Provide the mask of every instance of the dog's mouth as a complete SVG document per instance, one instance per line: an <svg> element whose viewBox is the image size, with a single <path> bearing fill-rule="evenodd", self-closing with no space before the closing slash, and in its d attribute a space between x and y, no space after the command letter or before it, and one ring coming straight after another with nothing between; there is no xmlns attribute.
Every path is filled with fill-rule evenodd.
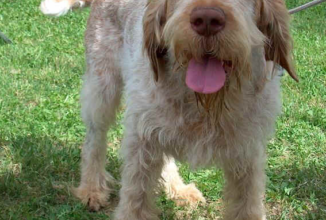
<svg viewBox="0 0 326 220"><path fill-rule="evenodd" d="M186 85L192 90L199 93L205 94L209 94L218 92L225 84L227 76L227 68L232 67L232 62L228 61L221 60L215 57L209 56L205 56L199 61L193 58L189 62L186 74Z"/></svg>

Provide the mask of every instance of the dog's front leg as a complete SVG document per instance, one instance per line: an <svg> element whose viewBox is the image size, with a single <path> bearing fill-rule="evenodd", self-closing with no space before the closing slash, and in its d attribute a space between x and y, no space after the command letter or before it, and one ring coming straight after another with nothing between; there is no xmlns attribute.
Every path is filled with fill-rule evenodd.
<svg viewBox="0 0 326 220"><path fill-rule="evenodd" d="M141 141L136 134L128 135L124 138L123 149L123 157L124 163L121 182L120 199L118 206L115 212L115 220L159 220L158 215L159 213L155 206L154 199L154 193L157 189L163 166L163 157L162 152L156 151L158 150L145 141Z"/></svg>
<svg viewBox="0 0 326 220"><path fill-rule="evenodd" d="M263 200L265 188L265 156L261 149L254 151L256 155L252 154L249 158L244 156L236 158L229 158L228 163L229 166L224 169L226 181L225 194L226 204L226 209L225 220L265 220L265 212L263 204Z"/></svg>
<svg viewBox="0 0 326 220"><path fill-rule="evenodd" d="M110 126L114 124L116 113L120 102L122 83L121 78L118 74L110 73L106 73L101 76L95 72L90 72L85 75L85 79L81 97L82 107L82 114L87 130L86 140L83 146L82 152L81 173L81 179L79 187L74 190L75 195L91 210L96 211L107 204L110 192L109 184L115 181L105 169L107 142L107 132ZM92 65L90 69L95 69Z"/></svg>

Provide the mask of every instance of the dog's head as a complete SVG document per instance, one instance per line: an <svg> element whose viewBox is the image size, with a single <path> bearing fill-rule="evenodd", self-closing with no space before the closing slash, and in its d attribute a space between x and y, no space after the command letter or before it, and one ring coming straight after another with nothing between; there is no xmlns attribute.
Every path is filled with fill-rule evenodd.
<svg viewBox="0 0 326 220"><path fill-rule="evenodd" d="M143 20L144 34L144 48L148 55L157 81L164 71L166 59L163 58L167 53L175 62L176 66L186 69L186 83L188 87L198 93L207 94L215 93L224 87L226 80L234 77L239 80L240 75L251 73L251 64L252 48L259 46L264 47L266 60L271 60L286 69L293 79L297 80L293 65L291 50L292 43L289 31L289 15L283 0L149 0Z"/></svg>

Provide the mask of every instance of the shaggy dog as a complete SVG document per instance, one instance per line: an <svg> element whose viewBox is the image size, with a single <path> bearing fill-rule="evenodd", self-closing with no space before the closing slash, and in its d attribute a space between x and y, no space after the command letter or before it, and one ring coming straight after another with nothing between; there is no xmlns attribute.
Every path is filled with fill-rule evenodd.
<svg viewBox="0 0 326 220"><path fill-rule="evenodd" d="M187 162L193 167L215 166L223 169L226 178L225 197L226 205L225 220L261 220L266 218L263 203L265 184L265 165L267 140L273 134L275 121L281 109L280 86L280 78L273 67L274 63L280 65L296 80L291 53L291 38L289 32L289 15L283 0L98 0L93 3L85 38L86 43L87 70L81 95L82 109L82 116L87 128L86 140L82 150L81 177L81 184L76 190L76 195L93 210L97 210L106 204L109 195L112 178L105 170L107 134L108 129L113 125L123 89L126 94L125 131L122 147L123 166L119 204L114 213L115 220L158 220L159 213L154 204L155 192L158 186L163 185L169 198L191 204L205 200L193 184L185 185L179 175L174 159Z"/></svg>
<svg viewBox="0 0 326 220"><path fill-rule="evenodd" d="M41 2L40 9L43 14L51 16L60 16L64 15L69 12L72 8L84 7L90 5L93 0L44 0Z"/></svg>

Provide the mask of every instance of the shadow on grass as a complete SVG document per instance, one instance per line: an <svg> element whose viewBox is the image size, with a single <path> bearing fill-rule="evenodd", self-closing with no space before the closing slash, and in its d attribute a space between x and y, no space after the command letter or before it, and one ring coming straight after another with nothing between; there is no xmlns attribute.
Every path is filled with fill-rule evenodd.
<svg viewBox="0 0 326 220"><path fill-rule="evenodd" d="M325 173L325 166L321 163L313 163L308 166L310 167L301 168L297 163L293 163L292 166L285 166L269 169L267 173L269 178L267 187L268 193L267 205L270 219L300 219L305 220L322 219L326 219L326 193L325 188L326 184Z"/></svg>
<svg viewBox="0 0 326 220"><path fill-rule="evenodd" d="M324 119L326 116L324 116L322 110L321 112L321 108L320 111L316 111L314 115L310 114L307 113L302 115L301 120L305 121L310 123L310 125L320 128L322 132L326 132L326 126L325 119Z"/></svg>
<svg viewBox="0 0 326 220"><path fill-rule="evenodd" d="M6 141L0 140L1 148L0 155L1 159L0 188L0 206L2 210L0 215L0 219L107 219L107 213L112 211L112 206L98 213L91 213L71 194L71 186L77 186L79 181L79 173L80 155L81 149L79 144L60 141L49 137L40 137L29 136L27 137L18 137L14 140ZM114 175L117 178L120 162L113 152L110 155L110 167L107 167ZM112 195L112 200L116 201L116 195Z"/></svg>
<svg viewBox="0 0 326 220"><path fill-rule="evenodd" d="M19 137L8 141L0 140L1 150L0 196L1 196L0 204L1 210L0 219L108 219L117 203L118 186L110 199L111 205L97 213L91 213L71 194L70 187L77 185L79 180L80 148L80 143L71 143L62 141L49 137L39 137L29 136L27 137ZM269 209L270 219L326 219L326 201L324 163L312 163L303 169L295 163L291 165L283 165L270 168L267 172L269 177L267 205ZM113 150L109 149L109 163L106 167L116 179L120 179L119 172L121 163ZM170 219L177 214L173 203L161 197L161 202L160 206L164 211L162 219ZM213 173L199 179L206 184L200 187L202 191L215 191L206 185L213 183L217 177ZM305 210L296 210L296 207L303 207Z"/></svg>

